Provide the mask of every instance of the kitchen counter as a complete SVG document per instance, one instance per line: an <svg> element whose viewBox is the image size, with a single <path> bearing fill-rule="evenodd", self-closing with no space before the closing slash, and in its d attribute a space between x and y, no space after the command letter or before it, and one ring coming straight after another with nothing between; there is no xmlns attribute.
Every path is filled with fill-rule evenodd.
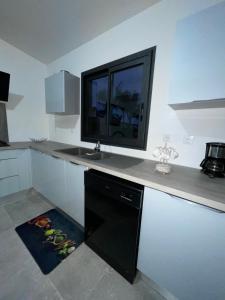
<svg viewBox="0 0 225 300"><path fill-rule="evenodd" d="M31 148L60 158L69 161L113 175L141 184L151 188L165 192L173 195L179 197L225 212L225 178L215 178L213 179L201 173L199 169L198 169L175 165L172 166L172 173L165 175L163 175L155 171L155 161L148 160L113 154L111 158L96 161L57 152L55 150L73 147L77 146L50 141L42 143L22 142L11 143L10 147L1 147L0 150L21 149Z"/></svg>

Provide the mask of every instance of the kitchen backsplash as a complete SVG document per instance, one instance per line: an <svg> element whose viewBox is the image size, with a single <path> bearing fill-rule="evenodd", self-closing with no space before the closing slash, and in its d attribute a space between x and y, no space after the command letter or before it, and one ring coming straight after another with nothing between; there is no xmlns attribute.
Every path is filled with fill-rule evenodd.
<svg viewBox="0 0 225 300"><path fill-rule="evenodd" d="M7 121L6 108L4 103L0 103L0 140L8 142L8 130Z"/></svg>

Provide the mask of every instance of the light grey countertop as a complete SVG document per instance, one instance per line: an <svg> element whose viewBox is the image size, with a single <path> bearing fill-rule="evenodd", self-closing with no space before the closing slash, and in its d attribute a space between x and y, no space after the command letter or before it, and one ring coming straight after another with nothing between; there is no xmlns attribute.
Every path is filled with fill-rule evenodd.
<svg viewBox="0 0 225 300"><path fill-rule="evenodd" d="M49 141L48 142L38 143L24 142L10 143L11 147L1 147L0 150L13 149L22 149L31 148L63 159L69 161L113 175L141 184L151 188L159 190L188 200L214 208L225 212L225 178L210 178L204 174L198 169L175 165L172 166L172 173L165 175L161 174L155 171L155 161L148 160L113 154L111 158L95 161L80 157L59 153L54 150L75 147L77 146Z"/></svg>

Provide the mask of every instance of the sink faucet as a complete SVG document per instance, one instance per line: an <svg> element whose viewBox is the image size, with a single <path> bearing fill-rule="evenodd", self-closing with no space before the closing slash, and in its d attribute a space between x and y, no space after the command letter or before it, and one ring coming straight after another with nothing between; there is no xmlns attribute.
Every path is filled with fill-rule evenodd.
<svg viewBox="0 0 225 300"><path fill-rule="evenodd" d="M100 152L100 141L97 141L96 145L94 149L96 152Z"/></svg>

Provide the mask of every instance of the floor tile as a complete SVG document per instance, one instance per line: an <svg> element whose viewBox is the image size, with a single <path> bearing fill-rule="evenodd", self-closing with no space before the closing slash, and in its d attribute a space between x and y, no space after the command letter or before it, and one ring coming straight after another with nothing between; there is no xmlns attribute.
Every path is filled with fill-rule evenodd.
<svg viewBox="0 0 225 300"><path fill-rule="evenodd" d="M35 193L26 198L28 199L33 203L43 203L47 204L51 206L53 206L48 200L48 199L43 196L42 195L38 193Z"/></svg>
<svg viewBox="0 0 225 300"><path fill-rule="evenodd" d="M8 214L4 208L5 207L0 206L0 233L13 227L13 223Z"/></svg>
<svg viewBox="0 0 225 300"><path fill-rule="evenodd" d="M157 292L153 290L149 291L142 283L138 283L131 284L120 275L116 271L111 269L101 280L89 295L87 300L122 300L120 299L127 300L166 300L160 296Z"/></svg>
<svg viewBox="0 0 225 300"><path fill-rule="evenodd" d="M144 281L138 278L133 285L130 284L87 246L84 243L60 264L48 275L43 275L30 253L17 234L14 227L36 216L45 212L53 207L45 198L33 189L21 192L0 199L0 300L62 300L106 300L110 299L117 300L166 300L158 294L154 288L150 288Z"/></svg>
<svg viewBox="0 0 225 300"><path fill-rule="evenodd" d="M47 211L53 207L48 204L48 203L44 201L40 198L35 195L36 196L30 196L26 198L12 203L6 204L4 206L8 214L16 226L17 225L22 224L30 219L35 217Z"/></svg>
<svg viewBox="0 0 225 300"><path fill-rule="evenodd" d="M59 293L53 285L46 276L41 273L38 268L35 268L28 263L26 263L22 269L11 277L4 281L4 283L1 287L0 292L0 299L3 300L40 300L44 299L55 300L63 300Z"/></svg>
<svg viewBox="0 0 225 300"><path fill-rule="evenodd" d="M12 203L16 201L22 200L28 197L29 197L30 194L34 193L34 190L33 189L29 189L27 190L26 190L15 193L8 195L9 196L0 197L0 206L7 204Z"/></svg>
<svg viewBox="0 0 225 300"><path fill-rule="evenodd" d="M141 277L137 275L137 277L134 283L134 287L140 294L143 300L167 300L161 295L160 295L158 291L154 289L149 287L141 278Z"/></svg>
<svg viewBox="0 0 225 300"><path fill-rule="evenodd" d="M117 273L114 271L110 271L109 273L104 276L95 288L89 295L88 300L90 299L95 300L112 300L110 299L117 300L121 300L119 299L128 300L136 300L143 299L140 294L133 286Z"/></svg>
<svg viewBox="0 0 225 300"><path fill-rule="evenodd" d="M27 262L34 266L35 264L30 254L21 240L17 234L14 229L10 229L0 234L0 242L1 240L0 249L0 284L2 284L2 280L6 280L8 279L24 267L24 264Z"/></svg>
<svg viewBox="0 0 225 300"><path fill-rule="evenodd" d="M93 252L84 244L83 244L73 253L51 273L49 277L53 283L59 291L63 298L67 300L73 299L80 300L85 300L101 279L108 270L108 265Z"/></svg>

